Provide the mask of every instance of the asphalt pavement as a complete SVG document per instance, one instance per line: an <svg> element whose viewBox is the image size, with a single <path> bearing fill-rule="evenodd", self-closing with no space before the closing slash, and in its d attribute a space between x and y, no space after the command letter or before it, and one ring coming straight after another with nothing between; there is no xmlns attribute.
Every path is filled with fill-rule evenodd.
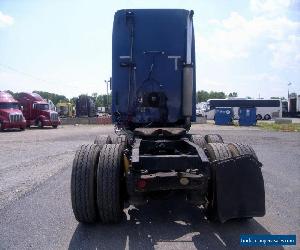
<svg viewBox="0 0 300 250"><path fill-rule="evenodd" d="M222 135L225 141L243 142L252 145L263 165L263 173L265 181L267 215L261 218L257 218L246 221L229 221L223 224L208 222L202 211L198 208L177 200L156 201L140 208L130 207L124 211L124 220L118 225L84 225L77 222L72 213L70 198L70 180L72 160L78 145L86 143L92 143L95 135L113 133L113 126L65 126L58 129L33 129L22 132L0 132L0 249L239 249L239 234L296 234L299 240L300 218L300 197L299 193L300 161L300 133L266 131L255 128L217 127L210 125L193 125L191 132L204 134L217 132ZM274 249L284 249L280 247Z"/></svg>

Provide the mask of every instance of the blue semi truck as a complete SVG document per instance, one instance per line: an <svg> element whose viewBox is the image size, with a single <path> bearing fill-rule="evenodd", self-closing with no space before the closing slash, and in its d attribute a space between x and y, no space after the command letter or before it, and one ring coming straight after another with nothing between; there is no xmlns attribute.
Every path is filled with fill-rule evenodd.
<svg viewBox="0 0 300 250"><path fill-rule="evenodd" d="M115 13L112 40L112 114L116 135L98 136L92 144L82 145L76 153L73 163L71 182L72 207L76 219L83 223L115 223L121 220L124 206L131 204L137 206L142 205L154 199L176 196L181 196L183 200L205 209L209 219L223 222L233 218L246 218L265 215L265 200L264 183L261 169L262 165L251 147L245 144L231 143L224 143L222 137L217 134L200 135L189 133L191 122L195 120L195 95L196 91L195 62L195 48L193 24L193 11L178 9L135 9L133 10L120 10Z"/></svg>

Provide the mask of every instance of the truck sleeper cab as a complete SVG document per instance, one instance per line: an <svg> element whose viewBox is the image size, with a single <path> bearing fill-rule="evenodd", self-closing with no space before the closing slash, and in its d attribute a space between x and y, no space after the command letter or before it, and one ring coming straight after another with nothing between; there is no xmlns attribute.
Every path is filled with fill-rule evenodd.
<svg viewBox="0 0 300 250"><path fill-rule="evenodd" d="M53 128L57 128L60 124L60 120L58 116L58 112L50 110L49 104L39 95L35 93L20 93L17 99L22 107L23 107L23 113L26 119L26 126L28 127L33 126L37 126L41 128L45 126L52 126Z"/></svg>
<svg viewBox="0 0 300 250"><path fill-rule="evenodd" d="M13 98L10 94L6 92L0 91L0 130L19 128L19 129L24 130L26 127L26 121L23 115L19 105L18 101Z"/></svg>

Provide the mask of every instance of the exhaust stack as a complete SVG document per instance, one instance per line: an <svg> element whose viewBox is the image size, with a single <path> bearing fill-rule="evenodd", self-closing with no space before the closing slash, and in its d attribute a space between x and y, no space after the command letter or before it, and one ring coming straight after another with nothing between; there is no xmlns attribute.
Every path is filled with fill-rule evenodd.
<svg viewBox="0 0 300 250"><path fill-rule="evenodd" d="M183 89L182 94L183 92L182 103L182 113L188 123L190 123L190 117L192 116L193 98L193 84L194 70L194 66L192 63L192 52L193 30L193 16L194 12L190 11L188 16L187 17L187 30L186 57L186 61L185 65L183 69Z"/></svg>

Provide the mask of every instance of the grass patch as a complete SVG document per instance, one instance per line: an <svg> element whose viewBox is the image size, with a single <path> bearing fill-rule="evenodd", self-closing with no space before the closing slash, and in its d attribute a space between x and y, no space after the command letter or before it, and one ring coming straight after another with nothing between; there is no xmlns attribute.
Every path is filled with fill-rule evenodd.
<svg viewBox="0 0 300 250"><path fill-rule="evenodd" d="M257 125L259 127L268 130L282 131L291 132L300 132L300 123L282 124L278 124L266 122L258 122Z"/></svg>

